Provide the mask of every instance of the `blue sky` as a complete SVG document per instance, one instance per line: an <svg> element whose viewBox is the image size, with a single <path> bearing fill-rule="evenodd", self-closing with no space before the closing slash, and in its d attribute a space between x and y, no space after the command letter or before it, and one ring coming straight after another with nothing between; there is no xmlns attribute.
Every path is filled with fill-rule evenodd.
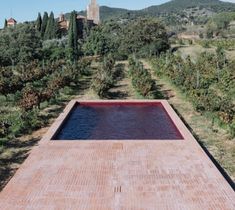
<svg viewBox="0 0 235 210"><path fill-rule="evenodd" d="M86 5L88 4L90 0L38 0L34 1L30 0L10 0L6 1L2 1L0 5L0 27L2 27L4 22L5 18L13 17L20 22L28 20L32 20L36 19L38 12L51 11L55 12L54 13L56 17L62 12L68 12L74 10L82 10L86 9ZM97 0L100 5L104 5L114 7L118 7L132 9L139 9L147 7L153 5L157 5L169 1L167 0ZM235 2L235 0L230 0L231 2Z"/></svg>

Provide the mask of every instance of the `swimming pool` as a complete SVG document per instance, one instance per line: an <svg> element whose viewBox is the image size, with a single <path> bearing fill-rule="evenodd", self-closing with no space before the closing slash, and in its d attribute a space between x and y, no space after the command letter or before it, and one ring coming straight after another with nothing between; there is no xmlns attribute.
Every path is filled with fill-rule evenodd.
<svg viewBox="0 0 235 210"><path fill-rule="evenodd" d="M183 138L180 132L169 115L161 102L109 102L106 101L102 102L76 102L61 125L51 140L182 140Z"/></svg>

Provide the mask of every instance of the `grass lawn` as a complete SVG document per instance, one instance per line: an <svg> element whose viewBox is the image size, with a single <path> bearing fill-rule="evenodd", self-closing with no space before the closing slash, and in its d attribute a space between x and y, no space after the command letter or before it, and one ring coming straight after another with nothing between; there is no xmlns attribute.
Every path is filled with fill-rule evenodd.
<svg viewBox="0 0 235 210"><path fill-rule="evenodd" d="M178 47L180 46L173 46L178 48L179 49L175 52L177 53L181 55L182 55L183 58L187 58L185 57L189 56L193 59L191 60L196 60L201 53L206 52L215 53L216 51L216 47L205 48L198 44L195 44L191 45L185 45ZM235 50L225 50L227 58L231 60L235 60Z"/></svg>

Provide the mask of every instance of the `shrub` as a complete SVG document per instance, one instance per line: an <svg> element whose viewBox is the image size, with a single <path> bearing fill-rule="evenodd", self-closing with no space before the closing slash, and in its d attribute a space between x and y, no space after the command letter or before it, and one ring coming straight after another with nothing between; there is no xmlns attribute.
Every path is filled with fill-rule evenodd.
<svg viewBox="0 0 235 210"><path fill-rule="evenodd" d="M114 58L110 55L106 56L108 57L104 57L103 63L99 66L96 72L93 77L92 82L92 89L96 92L98 96L102 98L103 97L107 94L108 90L113 86L114 82L114 70L115 62Z"/></svg>
<svg viewBox="0 0 235 210"><path fill-rule="evenodd" d="M217 49L217 54L205 53L201 54L196 62L192 62L190 58L188 58L185 60L178 56L170 53L162 55L158 58L153 59L152 63L155 68L158 75L164 75L171 79L173 83L177 85L181 90L185 92L192 102L196 110L202 113L207 112L211 113L223 123L229 126L232 133L233 129L233 125L235 113L234 101L234 91L235 87L234 80L234 63L228 61L224 59L223 51L221 49Z"/></svg>
<svg viewBox="0 0 235 210"><path fill-rule="evenodd" d="M144 97L150 96L152 91L154 90L154 82L152 78L150 73L145 69L144 70L143 64L134 57L130 57L129 60L129 73L132 79L132 82L133 86L136 90L139 93Z"/></svg>

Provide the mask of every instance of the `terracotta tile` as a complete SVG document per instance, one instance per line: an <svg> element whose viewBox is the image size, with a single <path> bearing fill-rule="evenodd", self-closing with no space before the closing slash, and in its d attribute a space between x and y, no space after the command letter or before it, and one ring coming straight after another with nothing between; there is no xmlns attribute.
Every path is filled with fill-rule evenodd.
<svg viewBox="0 0 235 210"><path fill-rule="evenodd" d="M34 148L27 159L8 184L0 194L0 210L58 210L62 209L77 210L145 210L167 209L171 210L208 209L235 210L235 193L207 156L182 122L166 101L161 101L174 122L181 132L185 140L179 141L85 141L49 141L52 137L71 109L76 101L72 101L40 142L39 146Z"/></svg>

